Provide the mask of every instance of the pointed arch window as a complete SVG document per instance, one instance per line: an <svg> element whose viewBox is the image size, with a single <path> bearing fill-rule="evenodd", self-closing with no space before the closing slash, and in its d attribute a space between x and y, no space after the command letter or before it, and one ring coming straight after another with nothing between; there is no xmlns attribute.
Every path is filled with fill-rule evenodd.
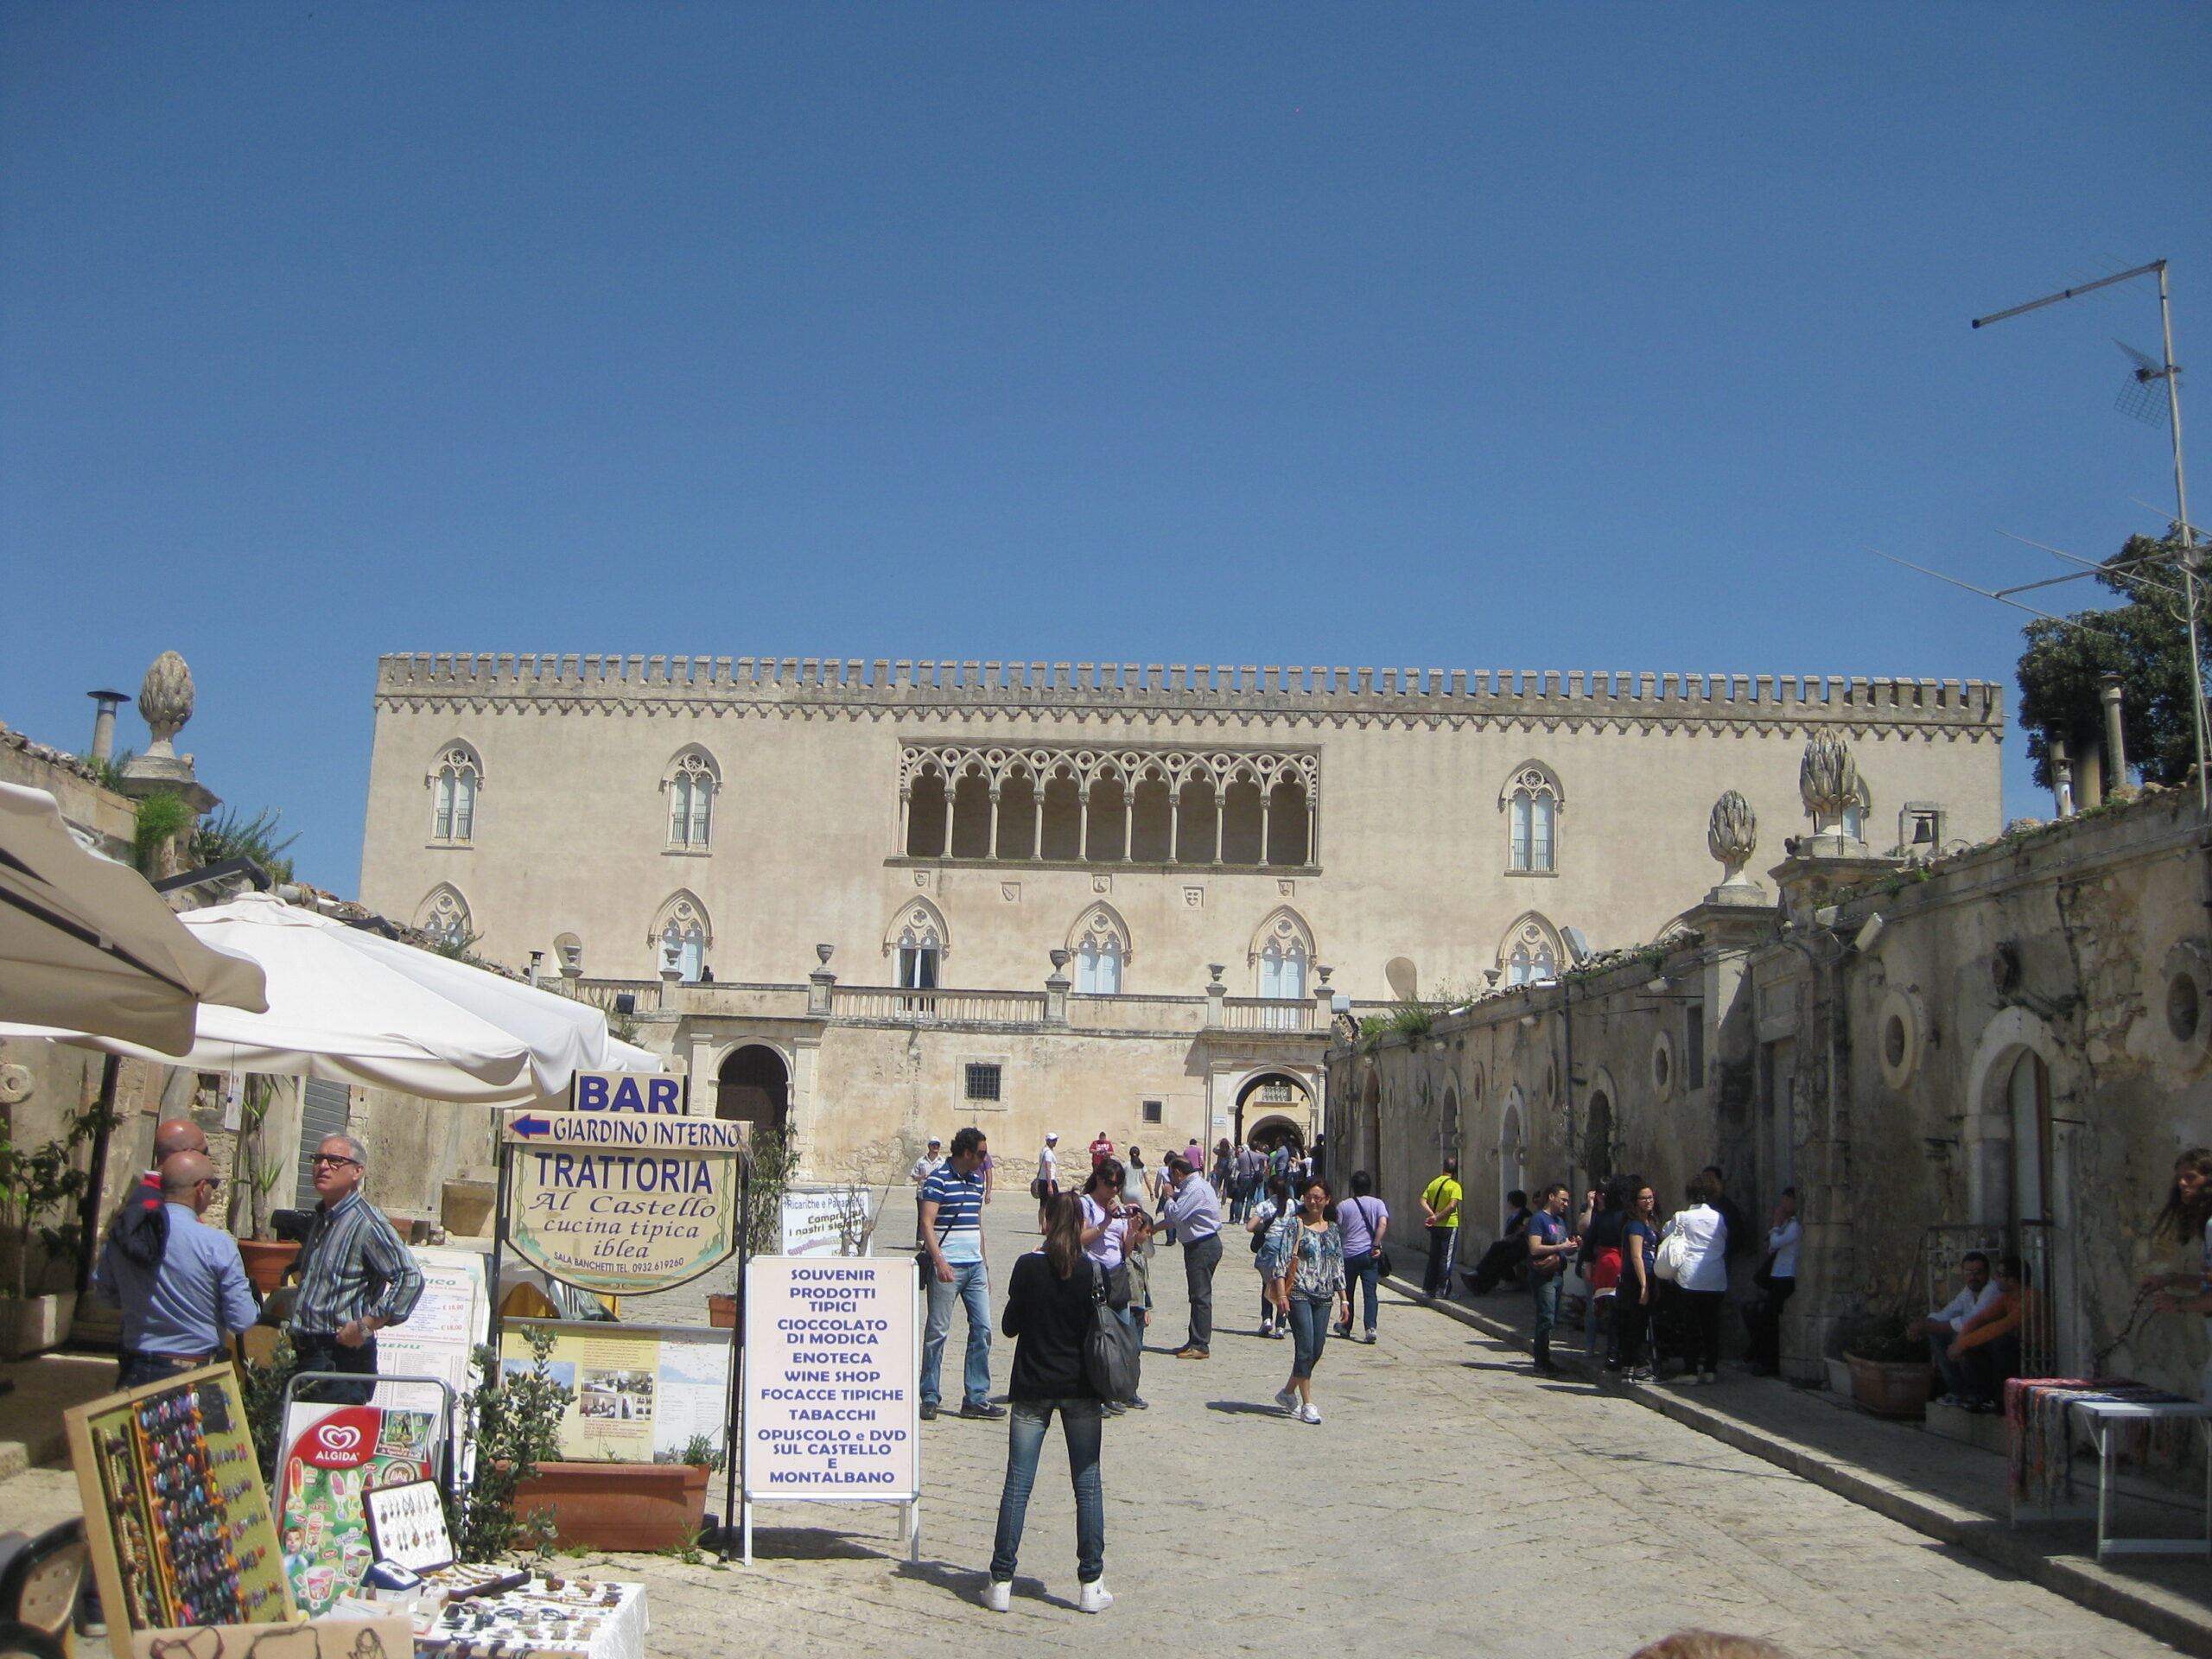
<svg viewBox="0 0 2212 1659"><path fill-rule="evenodd" d="M1508 985L1535 984L1554 982L1558 976L1560 948L1555 932L1542 918L1532 913L1519 919L1510 931L1499 953L1503 980Z"/></svg>
<svg viewBox="0 0 2212 1659"><path fill-rule="evenodd" d="M1277 910L1262 925L1254 941L1251 958L1256 969L1256 988L1259 998L1288 1001L1302 1000L1307 995L1308 971L1315 950L1311 932L1297 912L1286 908Z"/></svg>
<svg viewBox="0 0 2212 1659"><path fill-rule="evenodd" d="M1109 906L1095 905L1083 918L1071 937L1070 948L1077 967L1075 989L1082 995L1112 995L1122 993L1124 968L1130 954L1128 931L1118 914Z"/></svg>
<svg viewBox="0 0 2212 1659"><path fill-rule="evenodd" d="M672 849L696 851L707 850L710 843L715 800L720 781L712 760L702 753L691 751L680 755L673 765L665 783L669 804L669 846Z"/></svg>
<svg viewBox="0 0 2212 1659"><path fill-rule="evenodd" d="M945 931L941 916L927 901L917 900L902 910L886 942L887 954L894 957L896 984L902 988L924 991L938 989L941 983L941 966L945 947Z"/></svg>
<svg viewBox="0 0 2212 1659"><path fill-rule="evenodd" d="M1556 870L1557 817L1563 798L1557 780L1548 766L1531 762L1517 769L1502 795L1501 804L1507 810L1509 823L1509 869L1516 873L1547 874Z"/></svg>
<svg viewBox="0 0 2212 1659"><path fill-rule="evenodd" d="M697 982L702 978L712 942L710 924L703 906L690 893L679 893L664 905L657 920L652 939L657 953L656 969L664 973L674 969L681 982Z"/></svg>
<svg viewBox="0 0 2212 1659"><path fill-rule="evenodd" d="M468 746L457 744L441 753L430 776L434 801L433 839L440 842L467 842L472 841L481 772L480 763Z"/></svg>
<svg viewBox="0 0 2212 1659"><path fill-rule="evenodd" d="M464 897L453 886L442 884L427 896L417 913L417 927L443 950L457 954L467 950L478 937L473 929L471 912Z"/></svg>

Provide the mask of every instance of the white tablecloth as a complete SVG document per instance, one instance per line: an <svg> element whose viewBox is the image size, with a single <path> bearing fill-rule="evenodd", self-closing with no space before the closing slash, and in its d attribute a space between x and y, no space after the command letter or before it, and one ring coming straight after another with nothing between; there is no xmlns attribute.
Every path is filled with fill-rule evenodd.
<svg viewBox="0 0 2212 1659"><path fill-rule="evenodd" d="M543 1580L535 1580L516 1591L449 1605L434 1630L416 1639L416 1659L459 1659L466 1645L470 1656L484 1656L494 1643L501 1643L501 1659L526 1655L531 1659L645 1659L645 1637L649 1628L644 1585L594 1580L594 1591L613 1588L621 1593L613 1605L578 1605L582 1579L566 1578L563 1590L555 1591ZM579 1621L598 1620L596 1627L588 1637L577 1629Z"/></svg>

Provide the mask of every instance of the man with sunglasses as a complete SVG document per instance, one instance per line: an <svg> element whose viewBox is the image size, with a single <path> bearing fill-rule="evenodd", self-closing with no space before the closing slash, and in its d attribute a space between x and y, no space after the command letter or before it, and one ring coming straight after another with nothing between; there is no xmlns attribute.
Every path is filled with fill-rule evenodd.
<svg viewBox="0 0 2212 1659"><path fill-rule="evenodd" d="M111 1236L92 1283L98 1295L123 1311L122 1349L116 1387L125 1390L225 1358L226 1332L241 1332L254 1324L258 1313L235 1239L199 1219L216 1199L221 1184L202 1153L185 1151L166 1157L157 1173L166 1230L162 1248L150 1264Z"/></svg>
<svg viewBox="0 0 2212 1659"><path fill-rule="evenodd" d="M289 1326L300 1371L346 1372L372 1380L357 1383L326 1381L301 1387L296 1398L338 1404L366 1404L372 1395L377 1369L376 1332L407 1319L421 1294L424 1280L413 1257L388 1219L371 1205L359 1189L365 1174L366 1148L350 1135L333 1135L321 1141L311 1161L313 1182L320 1197L299 1258L300 1282Z"/></svg>

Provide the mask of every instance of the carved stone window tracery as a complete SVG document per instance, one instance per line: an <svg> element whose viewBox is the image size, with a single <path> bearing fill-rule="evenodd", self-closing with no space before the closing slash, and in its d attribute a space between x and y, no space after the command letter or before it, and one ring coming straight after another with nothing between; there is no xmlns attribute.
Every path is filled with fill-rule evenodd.
<svg viewBox="0 0 2212 1659"><path fill-rule="evenodd" d="M1110 905L1098 903L1087 909L1071 934L1069 946L1077 968L1075 988L1078 994L1109 995L1122 992L1123 969L1131 956L1128 931L1124 921Z"/></svg>
<svg viewBox="0 0 2212 1659"><path fill-rule="evenodd" d="M1504 982L1509 985L1543 983L1556 980L1562 952L1557 932L1543 917L1533 912L1524 915L1510 927L1499 951L1499 963Z"/></svg>
<svg viewBox="0 0 2212 1659"><path fill-rule="evenodd" d="M678 892L664 903L656 918L649 941L657 949L657 971L676 970L683 982L696 982L703 976L707 953L712 944L711 923L702 902L690 892Z"/></svg>
<svg viewBox="0 0 2212 1659"><path fill-rule="evenodd" d="M913 742L902 745L899 773L900 849L905 856L967 861L1311 867L1317 860L1319 756L1315 751L1124 748L1120 747L998 747Z"/></svg>
<svg viewBox="0 0 2212 1659"><path fill-rule="evenodd" d="M456 951L465 950L474 940L471 912L465 897L452 885L442 883L426 897L417 913L416 926L442 945Z"/></svg>
<svg viewBox="0 0 2212 1659"><path fill-rule="evenodd" d="M428 779L435 798L432 838L437 842L464 843L472 842L477 798L482 778L481 763L473 749L466 743L455 743L439 754Z"/></svg>
<svg viewBox="0 0 2212 1659"><path fill-rule="evenodd" d="M721 779L712 759L702 751L691 748L679 754L672 763L664 784L669 800L669 847L703 852L710 846L714 804Z"/></svg>
<svg viewBox="0 0 2212 1659"><path fill-rule="evenodd" d="M1509 817L1509 869L1515 873L1543 874L1556 871L1557 819L1564 799L1558 779L1548 766L1531 760L1516 768L1501 793L1500 804Z"/></svg>

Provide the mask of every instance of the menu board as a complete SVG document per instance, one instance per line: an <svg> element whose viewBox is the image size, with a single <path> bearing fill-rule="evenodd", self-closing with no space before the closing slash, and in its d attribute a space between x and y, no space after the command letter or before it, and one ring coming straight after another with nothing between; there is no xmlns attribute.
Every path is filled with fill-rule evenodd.
<svg viewBox="0 0 2212 1659"><path fill-rule="evenodd" d="M756 1257L747 1264L742 1425L744 1491L747 1499L810 1498L910 1500L918 1497L918 1285L908 1258L779 1257Z"/></svg>
<svg viewBox="0 0 2212 1659"><path fill-rule="evenodd" d="M72 1408L64 1414L96 1575L110 1618L133 1630L289 1620L294 1610L236 1374L228 1365L215 1365Z"/></svg>

